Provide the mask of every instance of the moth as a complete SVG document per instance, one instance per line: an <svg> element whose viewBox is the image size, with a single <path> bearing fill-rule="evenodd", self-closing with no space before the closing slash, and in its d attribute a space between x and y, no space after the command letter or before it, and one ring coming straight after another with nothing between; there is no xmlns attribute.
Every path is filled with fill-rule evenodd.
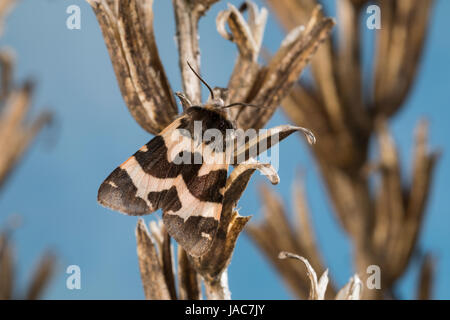
<svg viewBox="0 0 450 320"><path fill-rule="evenodd" d="M180 116L111 173L101 185L98 192L98 202L102 205L128 215L137 216L149 214L161 209L163 213L163 221L168 232L190 255L197 257L204 255L210 247L218 230L226 181L228 173L229 161L225 151L226 142L218 149L217 144L195 140L195 122L200 123L202 134L211 129L217 130L226 138L227 131L235 128L234 122L230 120L226 109L235 106L254 106L246 103L235 103L225 106L221 99L215 99L212 89L189 65L191 69L208 88L213 102L202 106L190 106ZM224 161L208 161L213 155ZM198 152L197 148L207 152Z"/></svg>

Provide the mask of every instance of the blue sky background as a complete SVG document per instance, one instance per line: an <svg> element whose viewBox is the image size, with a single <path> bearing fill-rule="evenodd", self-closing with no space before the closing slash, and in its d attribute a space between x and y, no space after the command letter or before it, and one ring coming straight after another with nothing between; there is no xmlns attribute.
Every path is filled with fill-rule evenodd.
<svg viewBox="0 0 450 320"><path fill-rule="evenodd" d="M77 0L23 0L9 18L5 34L0 44L14 48L17 54L16 81L22 81L31 75L38 83L32 114L45 108L53 109L58 124L42 133L12 177L0 197L0 226L13 214L21 214L23 226L14 233L18 264L18 280L21 287L26 283L38 257L45 248L52 248L59 257L59 270L44 298L52 299L142 299L143 295L137 263L134 233L136 218L124 216L100 207L96 202L97 189L102 181L114 168L151 138L130 116L120 94L106 48L93 12L87 3ZM391 124L406 170L411 166L407 162L412 151L413 130L420 118L425 116L430 122L431 145L444 151L436 173L420 243L422 249L433 253L437 260L435 298L450 298L450 199L449 116L450 72L449 55L450 1L438 0L434 11L432 26L418 80L406 106ZM280 145L280 184L275 187L289 205L294 174L298 167L305 168L307 192L319 242L326 264L340 287L353 274L349 241L337 225L312 159L299 136L292 136ZM276 273L245 234L240 238L229 270L230 287L234 299L284 299L292 298ZM221 1L200 22L200 42L202 53L202 74L214 86L225 86L234 63L236 52L234 45L222 39L215 30L216 13L227 5ZM156 0L154 6L156 36L161 56L174 91L181 90L177 53L174 40L174 23L171 0ZM240 203L241 214L253 216L253 223L261 218L257 186L264 180L256 174ZM270 16L263 45L275 52L284 34L276 21ZM70 291L65 286L65 268L71 264L80 265L82 274L82 289ZM67 5L79 4L82 14L82 30L68 30L65 25ZM401 282L398 293L403 298L412 298L419 269L413 266ZM288 122L279 111L271 121L270 126Z"/></svg>

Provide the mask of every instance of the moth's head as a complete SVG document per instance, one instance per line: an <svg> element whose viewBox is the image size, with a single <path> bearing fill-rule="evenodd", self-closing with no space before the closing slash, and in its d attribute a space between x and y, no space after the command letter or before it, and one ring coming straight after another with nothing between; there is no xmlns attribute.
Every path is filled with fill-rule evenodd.
<svg viewBox="0 0 450 320"><path fill-rule="evenodd" d="M228 120L230 117L229 109L233 107L250 107L263 108L267 108L267 107L255 105L249 103L241 102L237 102L226 105L225 104L222 98L218 97L217 96L214 91L208 84L194 69L187 61L188 66L203 84L207 87L210 92L210 98L206 104L203 107L207 109L212 110L222 115ZM223 88L217 91L227 90ZM218 89L220 88L215 88Z"/></svg>
<svg viewBox="0 0 450 320"><path fill-rule="evenodd" d="M215 97L212 97L205 106L206 108L206 106L213 109L223 109L224 105L225 105L223 99Z"/></svg>

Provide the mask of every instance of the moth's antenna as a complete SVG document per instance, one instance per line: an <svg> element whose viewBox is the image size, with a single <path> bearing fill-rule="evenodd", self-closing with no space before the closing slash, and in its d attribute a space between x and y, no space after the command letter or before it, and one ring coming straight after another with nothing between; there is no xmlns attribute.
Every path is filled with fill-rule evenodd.
<svg viewBox="0 0 450 320"><path fill-rule="evenodd" d="M246 107L250 107L266 109L272 109L269 107L256 105L245 103L239 102L235 102L237 103L233 103L226 106L221 107L221 109L224 109L239 106Z"/></svg>
<svg viewBox="0 0 450 320"><path fill-rule="evenodd" d="M189 67L192 71L199 79L208 89L210 92L211 96L213 100L215 99L214 94L212 89L205 80L202 79L202 78L194 69L190 64L188 60L187 63Z"/></svg>

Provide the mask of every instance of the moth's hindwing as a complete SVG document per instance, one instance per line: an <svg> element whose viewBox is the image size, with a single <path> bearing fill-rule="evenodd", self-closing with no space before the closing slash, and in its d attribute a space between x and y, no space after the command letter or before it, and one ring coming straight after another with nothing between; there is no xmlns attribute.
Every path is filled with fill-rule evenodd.
<svg viewBox="0 0 450 320"><path fill-rule="evenodd" d="M203 153L192 145L198 146L199 142L193 139L194 121L202 121L203 125L202 132L211 128L216 128L223 131L231 126L229 122L215 112L198 107L191 107L186 114L176 120L126 161L112 172L100 187L98 194L99 203L114 210L131 215L140 215L149 214L162 207L163 213L163 220L169 234L190 254L194 256L201 256L208 250L216 234L222 209L223 191L226 182L228 166L226 160L212 163L204 159L217 152L204 152L212 145L201 141ZM189 131L189 135L182 133ZM222 154L225 158L225 149Z"/></svg>

